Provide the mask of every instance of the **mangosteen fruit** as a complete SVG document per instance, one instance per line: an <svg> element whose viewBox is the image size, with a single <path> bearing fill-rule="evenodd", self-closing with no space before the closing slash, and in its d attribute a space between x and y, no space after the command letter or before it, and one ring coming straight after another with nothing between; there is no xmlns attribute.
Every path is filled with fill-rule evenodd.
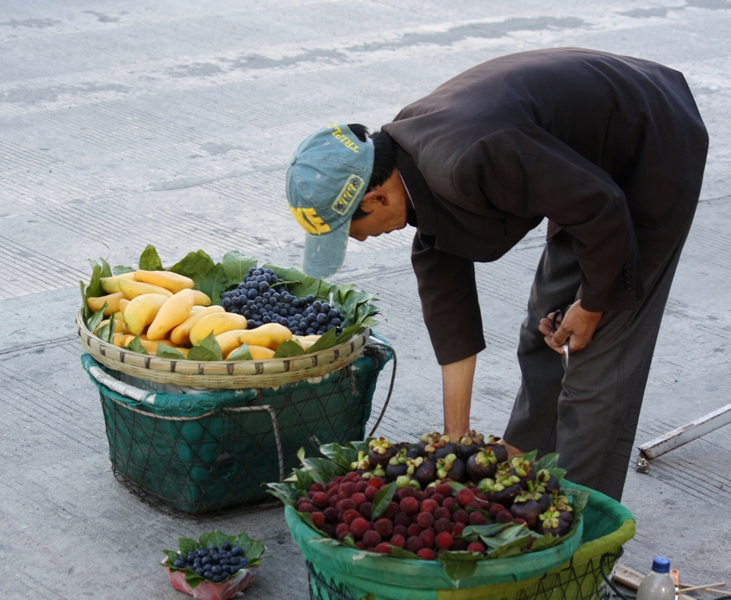
<svg viewBox="0 0 731 600"><path fill-rule="evenodd" d="M539 505L541 509L541 513L545 512L551 507L552 503L552 495L542 492L534 492L534 499Z"/></svg>
<svg viewBox="0 0 731 600"><path fill-rule="evenodd" d="M442 479L448 478L454 481L463 482L466 480L467 476L465 463L460 459L453 452L444 457L437 459L436 465L437 473L437 478Z"/></svg>
<svg viewBox="0 0 731 600"><path fill-rule="evenodd" d="M536 484L544 489L544 491L550 495L558 494L560 490L560 483L557 477L549 472L547 469L540 469L536 474Z"/></svg>
<svg viewBox="0 0 731 600"><path fill-rule="evenodd" d="M508 452L507 448L503 445L499 443L502 438L490 435L486 441L485 439L485 447L491 448L495 454L499 462L504 462L508 460Z"/></svg>
<svg viewBox="0 0 731 600"><path fill-rule="evenodd" d="M407 474L407 466L406 449L400 449L398 453L391 458L385 468L386 476L389 480L393 481L399 476Z"/></svg>
<svg viewBox="0 0 731 600"><path fill-rule="evenodd" d="M438 432L434 431L425 433L421 436L417 445L419 453L423 455L426 447L427 446L437 441L442 435Z"/></svg>
<svg viewBox="0 0 731 600"><path fill-rule="evenodd" d="M351 470L356 472L361 475L366 472L370 470L371 466L369 459L365 452L361 451L358 454L358 459L351 463Z"/></svg>
<svg viewBox="0 0 731 600"><path fill-rule="evenodd" d="M539 521L539 516L542 512L540 506L531 493L526 493L516 496L509 510L514 518L523 518L530 529L534 529Z"/></svg>
<svg viewBox="0 0 731 600"><path fill-rule="evenodd" d="M516 456L510 462L510 470L511 474L516 476L519 478L521 486L526 487L529 482L531 483L535 482L536 477L533 462L520 456Z"/></svg>
<svg viewBox="0 0 731 600"><path fill-rule="evenodd" d="M451 454L456 454L457 445L453 442L451 440L450 436L446 435L442 435L435 441L425 446L423 454L431 457L435 459L439 459L444 458Z"/></svg>
<svg viewBox="0 0 731 600"><path fill-rule="evenodd" d="M555 535L560 536L565 535L568 530L569 526L559 518L559 514L558 511L550 510L539 515L539 523L536 529L539 533L546 535Z"/></svg>
<svg viewBox="0 0 731 600"><path fill-rule="evenodd" d="M483 448L469 456L466 462L466 467L468 478L472 481L476 483L483 479L494 477L497 469L497 458L492 450L488 448Z"/></svg>
<svg viewBox="0 0 731 600"><path fill-rule="evenodd" d="M372 465L378 464L385 466L389 461L397 452L396 447L387 439L383 437L380 437L369 442L369 448L368 457Z"/></svg>
<svg viewBox="0 0 731 600"><path fill-rule="evenodd" d="M484 447L484 442L479 433L478 435L473 429L469 434L460 438L457 443L456 448L456 453L458 457L465 461L466 461L474 454Z"/></svg>
<svg viewBox="0 0 731 600"><path fill-rule="evenodd" d="M499 503L508 508L514 500L522 491L518 477L510 475L499 478L495 481L494 490L494 501Z"/></svg>
<svg viewBox="0 0 731 600"><path fill-rule="evenodd" d="M420 484L423 489L436 480L437 476L436 463L434 459L426 457L419 457L415 459L409 459L408 466L408 473L414 477Z"/></svg>

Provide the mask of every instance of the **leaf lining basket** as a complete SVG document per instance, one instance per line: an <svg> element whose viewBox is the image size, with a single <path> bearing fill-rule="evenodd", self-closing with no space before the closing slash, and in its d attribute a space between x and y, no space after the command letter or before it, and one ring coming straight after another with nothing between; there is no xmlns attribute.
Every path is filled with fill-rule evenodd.
<svg viewBox="0 0 731 600"><path fill-rule="evenodd" d="M156 383L205 388L236 389L273 387L323 375L341 369L356 360L361 354L370 336L370 329L366 328L348 340L331 348L294 357L238 361L201 361L168 359L134 352L104 341L89 331L84 322L82 308L77 315L76 324L82 347L97 361L108 368L136 378L145 379Z"/></svg>

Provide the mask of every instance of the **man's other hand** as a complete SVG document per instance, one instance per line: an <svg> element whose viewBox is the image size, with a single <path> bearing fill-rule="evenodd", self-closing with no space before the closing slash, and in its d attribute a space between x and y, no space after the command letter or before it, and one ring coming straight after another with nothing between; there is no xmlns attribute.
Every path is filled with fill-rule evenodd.
<svg viewBox="0 0 731 600"><path fill-rule="evenodd" d="M539 330L543 335L547 345L560 354L564 353L563 346L569 341L569 354L579 351L588 345L592 338L603 313L586 311L581 306L578 300L568 310L561 320L557 319L557 330L553 330L553 321L554 313L550 313L540 321Z"/></svg>

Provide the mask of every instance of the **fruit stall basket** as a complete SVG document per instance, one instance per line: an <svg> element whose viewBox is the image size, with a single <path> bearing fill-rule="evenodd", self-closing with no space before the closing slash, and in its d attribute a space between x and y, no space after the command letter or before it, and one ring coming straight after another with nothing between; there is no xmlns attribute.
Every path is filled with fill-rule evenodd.
<svg viewBox="0 0 731 600"><path fill-rule="evenodd" d="M79 334L87 354L82 355L82 364L99 390L113 470L122 481L142 495L189 514L205 513L261 501L269 497L261 485L284 477L297 463L297 452L301 448L314 453L322 442L363 439L378 375L395 354L388 344L371 337L369 329L327 350L299 357L230 363L176 361L134 353L106 344L88 331L80 319ZM131 380L150 383L145 389L126 383ZM169 392L170 386L185 393Z"/></svg>
<svg viewBox="0 0 731 600"><path fill-rule="evenodd" d="M352 600L364 598L375 600L551 600L567 599L592 600L603 597L608 576L622 551L622 545L634 536L635 528L634 518L624 506L603 494L571 483L574 488L588 490L589 498L583 512L583 530L561 544L548 549L517 556L479 561L474 573L460 580L448 577L441 562L399 558L350 548L329 539L313 529L289 505L285 509L285 515L292 535L304 556L309 575L310 593L313 600Z"/></svg>

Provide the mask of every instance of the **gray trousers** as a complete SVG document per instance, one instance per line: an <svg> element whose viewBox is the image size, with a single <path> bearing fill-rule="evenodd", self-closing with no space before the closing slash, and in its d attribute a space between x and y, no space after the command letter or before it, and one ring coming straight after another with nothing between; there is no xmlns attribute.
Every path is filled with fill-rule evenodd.
<svg viewBox="0 0 731 600"><path fill-rule="evenodd" d="M687 234L687 229L665 260L645 282L645 295L634 311L609 311L604 313L591 342L582 350L570 355L567 369L563 357L547 346L538 328L540 319L557 309L563 310L580 296L581 271L572 247L572 238L562 231L548 241L537 269L530 296L527 316L521 327L518 354L522 381L504 436L506 442L527 452L537 448L539 455L551 452L559 452L559 466L567 471L567 480L602 492L619 501L622 495L641 407L657 337L670 288Z"/></svg>

